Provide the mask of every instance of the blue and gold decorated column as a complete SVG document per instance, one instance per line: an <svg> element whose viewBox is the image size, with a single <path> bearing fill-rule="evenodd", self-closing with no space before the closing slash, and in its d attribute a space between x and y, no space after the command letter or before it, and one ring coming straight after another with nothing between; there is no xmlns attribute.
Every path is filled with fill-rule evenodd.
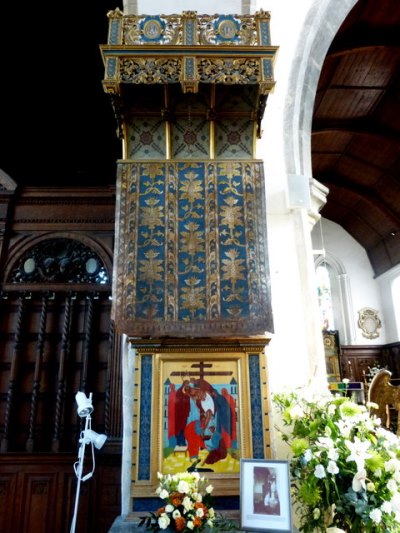
<svg viewBox="0 0 400 533"><path fill-rule="evenodd" d="M118 162L118 180L113 311L116 328L127 335L142 338L150 337L233 338L243 336L268 336L274 331L271 311L263 163L255 158L255 146L268 94L274 86L272 67L277 48L270 45L269 14L261 11L253 15L199 15L195 12L166 16L125 16L118 9L110 14L108 45L101 46L105 67L104 90L111 96L124 146L124 159Z"/></svg>
<svg viewBox="0 0 400 533"><path fill-rule="evenodd" d="M126 391L132 391L123 417L133 428L125 438L124 474L129 470L130 511L154 510L158 472L207 471L211 478L222 508L238 509L240 460L249 457L261 459L271 456L269 425L266 359L263 352L273 334L263 163L256 159L255 148L268 95L274 85L272 70L276 48L270 45L269 14L261 11L253 15L199 15L190 11L177 15L124 15L118 9L110 13L108 44L101 47L105 67L104 90L110 95L123 145L123 159L118 162L115 252L113 278L113 317L117 331L128 336L134 373L124 377ZM210 451L205 441L199 448L196 443L203 434L191 418L196 415L201 419L200 407L186 412L189 387L198 399L208 397L209 410L214 412L214 425L206 427L217 431L216 448Z"/></svg>

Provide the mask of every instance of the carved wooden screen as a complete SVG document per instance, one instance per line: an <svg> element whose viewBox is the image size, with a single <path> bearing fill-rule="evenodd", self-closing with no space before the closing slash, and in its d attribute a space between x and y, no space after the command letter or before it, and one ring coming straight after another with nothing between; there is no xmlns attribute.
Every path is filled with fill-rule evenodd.
<svg viewBox="0 0 400 533"><path fill-rule="evenodd" d="M94 411L93 423L97 431L112 434L115 428L110 427L110 361L113 352L114 334L110 314L110 289L108 268L98 254L78 240L59 238L42 241L28 250L6 270L1 298L0 345L1 380L0 385L0 422L1 452L56 452L75 451L81 423L75 408L75 394L79 389L93 394Z"/></svg>

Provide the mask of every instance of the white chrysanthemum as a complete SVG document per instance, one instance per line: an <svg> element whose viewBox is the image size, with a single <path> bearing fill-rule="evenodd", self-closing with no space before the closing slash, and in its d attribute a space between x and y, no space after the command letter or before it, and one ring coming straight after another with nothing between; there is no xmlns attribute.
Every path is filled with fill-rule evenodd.
<svg viewBox="0 0 400 533"><path fill-rule="evenodd" d="M166 489L162 489L159 494L159 496L161 499L165 499L168 498L169 494L169 493Z"/></svg>
<svg viewBox="0 0 400 533"><path fill-rule="evenodd" d="M159 472L157 472L157 478L158 480L162 480L163 478L163 474Z"/></svg>
<svg viewBox="0 0 400 533"><path fill-rule="evenodd" d="M201 494L199 493L193 493L192 496L194 500L195 501L199 503L202 502L203 499Z"/></svg>
<svg viewBox="0 0 400 533"><path fill-rule="evenodd" d="M189 510L193 508L193 503L189 497L187 496L185 496L182 502L182 504L185 509L185 510Z"/></svg>
<svg viewBox="0 0 400 533"><path fill-rule="evenodd" d="M177 509L175 509L172 513L172 517L175 519L181 516L181 514L179 510Z"/></svg>
<svg viewBox="0 0 400 533"><path fill-rule="evenodd" d="M337 464L335 461L331 460L330 459L327 468L328 473L333 474L333 475L339 473L339 469Z"/></svg>
<svg viewBox="0 0 400 533"><path fill-rule="evenodd" d="M169 526L170 522L170 520L166 513L164 513L160 515L158 519L158 524L160 528L161 529L165 529Z"/></svg>
<svg viewBox="0 0 400 533"><path fill-rule="evenodd" d="M386 472L394 473L399 471L400 469L400 462L396 459L392 458L387 461L384 466Z"/></svg>
<svg viewBox="0 0 400 533"><path fill-rule="evenodd" d="M215 513L214 508L210 507L208 510L208 513L210 518L214 518L215 517Z"/></svg>
<svg viewBox="0 0 400 533"><path fill-rule="evenodd" d="M380 509L376 508L369 513L369 516L374 523L378 524L381 522L382 518L382 512Z"/></svg>
<svg viewBox="0 0 400 533"><path fill-rule="evenodd" d="M375 492L375 484L372 482L370 482L366 484L366 488L368 492Z"/></svg>
<svg viewBox="0 0 400 533"><path fill-rule="evenodd" d="M211 484L207 486L205 490L207 492L205 493L211 494L213 490L214 487Z"/></svg>
<svg viewBox="0 0 400 533"><path fill-rule="evenodd" d="M381 510L386 513L389 514L392 512L392 507L390 503L391 502L386 501L385 500L381 506Z"/></svg>
<svg viewBox="0 0 400 533"><path fill-rule="evenodd" d="M392 478L388 480L387 485L388 490L393 494L397 492L398 488L397 484L394 479L393 480Z"/></svg>
<svg viewBox="0 0 400 533"><path fill-rule="evenodd" d="M390 501L390 502L392 509L393 512L398 513L400 514L400 494L399 492L395 492L397 493L394 493Z"/></svg>
<svg viewBox="0 0 400 533"><path fill-rule="evenodd" d="M203 507L202 509L201 507L196 509L196 516L200 517L201 519L204 515L204 512Z"/></svg>
<svg viewBox="0 0 400 533"><path fill-rule="evenodd" d="M190 486L187 481L183 480L180 480L178 484L177 490L181 493L186 494L190 492Z"/></svg>
<svg viewBox="0 0 400 533"><path fill-rule="evenodd" d="M186 525L186 527L192 530L194 529L194 525L193 521L188 521Z"/></svg>
<svg viewBox="0 0 400 533"><path fill-rule="evenodd" d="M314 471L315 478L316 477L320 479L326 477L326 474L324 466L320 464L317 464Z"/></svg>
<svg viewBox="0 0 400 533"><path fill-rule="evenodd" d="M165 507L166 514L167 513L172 513L174 510L174 506L170 504L167 504Z"/></svg>
<svg viewBox="0 0 400 533"><path fill-rule="evenodd" d="M318 520L320 518L321 512L319 508L314 508L313 512L313 516L314 520Z"/></svg>

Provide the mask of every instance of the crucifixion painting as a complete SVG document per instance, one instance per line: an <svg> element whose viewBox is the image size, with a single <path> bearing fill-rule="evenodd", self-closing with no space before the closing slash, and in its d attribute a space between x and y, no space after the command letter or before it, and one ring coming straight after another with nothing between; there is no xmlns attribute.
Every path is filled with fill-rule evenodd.
<svg viewBox="0 0 400 533"><path fill-rule="evenodd" d="M204 472L239 473L241 451L240 446L238 415L238 380L237 361L201 361L181 363L177 361L165 363L163 371L164 385L163 456L163 473L172 473L184 470Z"/></svg>

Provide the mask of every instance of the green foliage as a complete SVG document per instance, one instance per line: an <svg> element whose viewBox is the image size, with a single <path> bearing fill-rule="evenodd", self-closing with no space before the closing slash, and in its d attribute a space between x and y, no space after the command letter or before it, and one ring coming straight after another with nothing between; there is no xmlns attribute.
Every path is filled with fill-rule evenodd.
<svg viewBox="0 0 400 533"><path fill-rule="evenodd" d="M353 533L400 533L400 463L399 458L400 438L380 426L380 420L371 414L366 406L357 404L345 397L336 397L329 394L317 396L302 390L285 394L274 394L273 401L281 415L283 427L278 428L281 432L283 441L290 447L290 467L293 499L300 516L300 532L325 532L327 527L336 527Z"/></svg>

